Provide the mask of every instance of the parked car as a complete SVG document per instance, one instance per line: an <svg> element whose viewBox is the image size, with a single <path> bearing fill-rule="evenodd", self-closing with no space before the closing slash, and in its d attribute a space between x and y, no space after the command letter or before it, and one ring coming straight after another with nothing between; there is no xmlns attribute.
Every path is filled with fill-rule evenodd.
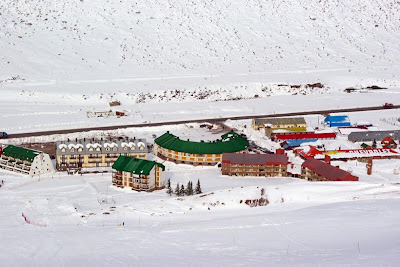
<svg viewBox="0 0 400 267"><path fill-rule="evenodd" d="M391 103L385 103L383 106L383 107L388 109L393 108L394 108L394 105Z"/></svg>
<svg viewBox="0 0 400 267"><path fill-rule="evenodd" d="M0 132L0 139L3 139L8 138L8 134L5 132Z"/></svg>

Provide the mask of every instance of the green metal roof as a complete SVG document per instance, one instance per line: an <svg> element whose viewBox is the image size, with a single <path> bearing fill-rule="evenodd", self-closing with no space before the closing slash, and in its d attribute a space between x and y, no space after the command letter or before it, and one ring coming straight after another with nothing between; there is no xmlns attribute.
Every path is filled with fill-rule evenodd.
<svg viewBox="0 0 400 267"><path fill-rule="evenodd" d="M5 149L4 147L3 154L6 156L19 159L25 161L33 162L34 158L42 152L29 149L21 147L14 146L12 145L8 145Z"/></svg>
<svg viewBox="0 0 400 267"><path fill-rule="evenodd" d="M211 142L200 142L184 141L173 135L168 132L165 133L161 136L155 139L155 143L161 147L175 151L188 153L195 154L219 154L231 152L236 152L241 151L248 147L249 143L247 139L243 137L232 131L231 131L221 136L223 140L218 140Z"/></svg>
<svg viewBox="0 0 400 267"><path fill-rule="evenodd" d="M147 160L124 156L119 156L119 157L115 162L112 167L114 169L118 171L123 171L132 173L137 174L149 175L150 172L152 168L156 165L160 167L163 171L165 170L165 166L161 164L154 161L149 161Z"/></svg>

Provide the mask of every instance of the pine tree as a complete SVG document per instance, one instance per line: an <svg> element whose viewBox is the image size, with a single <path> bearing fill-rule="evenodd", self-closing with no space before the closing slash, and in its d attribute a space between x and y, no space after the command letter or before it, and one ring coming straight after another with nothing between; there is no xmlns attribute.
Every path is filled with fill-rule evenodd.
<svg viewBox="0 0 400 267"><path fill-rule="evenodd" d="M180 196L180 189L179 182L176 187L174 192L176 196Z"/></svg>
<svg viewBox="0 0 400 267"><path fill-rule="evenodd" d="M372 148L376 148L377 144L376 139L374 139L372 144Z"/></svg>
<svg viewBox="0 0 400 267"><path fill-rule="evenodd" d="M197 194L201 194L202 192L199 179L198 180L195 190L196 195Z"/></svg>
<svg viewBox="0 0 400 267"><path fill-rule="evenodd" d="M166 189L167 187L167 189L166 193L170 195L171 196L173 192L172 188L171 187L170 179L168 179Z"/></svg>
<svg viewBox="0 0 400 267"><path fill-rule="evenodd" d="M180 194L182 196L186 195L185 194L185 190L184 185L181 185Z"/></svg>
<svg viewBox="0 0 400 267"><path fill-rule="evenodd" d="M186 195L189 195L187 196L193 195L193 190L192 183L193 182L189 181L186 188Z"/></svg>

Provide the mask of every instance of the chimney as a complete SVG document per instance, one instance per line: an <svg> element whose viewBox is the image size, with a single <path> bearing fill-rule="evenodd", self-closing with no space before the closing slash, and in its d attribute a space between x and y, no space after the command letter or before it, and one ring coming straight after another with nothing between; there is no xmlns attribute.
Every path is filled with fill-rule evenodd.
<svg viewBox="0 0 400 267"><path fill-rule="evenodd" d="M277 155L285 155L285 150L283 149L277 149L276 152Z"/></svg>
<svg viewBox="0 0 400 267"><path fill-rule="evenodd" d="M367 166L367 174L370 175L372 174L372 169L373 163L372 158L369 158L368 161L366 168Z"/></svg>
<svg viewBox="0 0 400 267"><path fill-rule="evenodd" d="M329 155L325 155L325 162L330 165L331 163L331 157Z"/></svg>

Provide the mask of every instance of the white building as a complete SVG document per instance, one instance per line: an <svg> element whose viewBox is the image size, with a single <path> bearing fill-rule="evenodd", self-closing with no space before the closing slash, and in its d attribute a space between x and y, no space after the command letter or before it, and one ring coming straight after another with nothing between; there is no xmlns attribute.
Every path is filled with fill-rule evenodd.
<svg viewBox="0 0 400 267"><path fill-rule="evenodd" d="M36 176L47 173L52 173L55 171L51 160L48 154L38 151L15 146L11 145L7 145L4 149L0 149L0 168L6 170L15 172L20 173L31 176Z"/></svg>

